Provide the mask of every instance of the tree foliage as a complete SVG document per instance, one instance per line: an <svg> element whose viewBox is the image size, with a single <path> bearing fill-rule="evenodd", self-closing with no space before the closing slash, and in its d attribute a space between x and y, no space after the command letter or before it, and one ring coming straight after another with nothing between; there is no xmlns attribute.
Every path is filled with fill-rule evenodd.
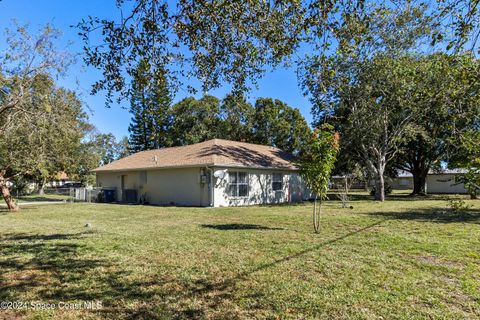
<svg viewBox="0 0 480 320"><path fill-rule="evenodd" d="M251 104L246 101L245 97L231 94L228 94L222 101L220 108L220 117L221 121L220 128L220 133L223 138L236 141L251 141L252 135L252 121L254 113L254 109Z"/></svg>
<svg viewBox="0 0 480 320"><path fill-rule="evenodd" d="M130 111L133 115L131 123L129 127L130 139L129 144L130 148L130 152L135 152L169 146L173 143L168 135L171 124L171 109L172 99L169 90L169 85L165 76L164 72L160 69L150 78L149 70L152 66L145 60L141 60L134 75L132 87L133 92L130 98L130 102L131 106Z"/></svg>
<svg viewBox="0 0 480 320"><path fill-rule="evenodd" d="M83 117L72 93L54 88L52 79L57 75L61 75L72 60L70 55L56 48L55 41L59 35L58 31L47 25L35 36L30 35L25 27L17 25L15 30L7 30L7 53L0 58L0 189L9 209L14 210L19 210L10 194L7 182L16 176L27 174L33 175L43 179L50 174L53 167L68 166L68 152L76 136L74 132L79 126L68 127L72 124L73 119L78 120ZM64 120L65 124L60 123L61 128L57 131L52 127L58 120ZM65 149L61 148L56 138L62 139L66 144Z"/></svg>
<svg viewBox="0 0 480 320"><path fill-rule="evenodd" d="M168 112L171 124L164 133L165 140L170 141L168 145L177 146L192 144L216 138L264 144L274 146L293 153L298 153L306 142L309 137L311 130L298 109L289 106L284 102L267 98L258 98L254 107L241 96L230 94L222 100L208 95L198 99L191 97L186 98L173 105ZM143 132L142 122L133 122L130 127L130 131ZM150 144L149 148L155 147Z"/></svg>
<svg viewBox="0 0 480 320"><path fill-rule="evenodd" d="M291 55L305 33L305 12L310 5L315 5L316 0L309 4L298 1L193 1L181 0L173 4L166 1L152 0L138 0L126 5L125 1L116 1L121 14L119 19L102 19L95 17L84 18L77 26L85 45L85 62L103 71L103 78L95 83L92 91L106 90L110 102L117 92L120 99L129 97L133 90L128 79L134 76L137 62L141 59L147 59L152 66L151 75L159 68L166 68L173 83L178 85L181 78L194 77L202 81L204 92L219 86L223 82L232 83L236 93L245 91L248 81L255 82L267 65L277 65L284 62L284 58ZM328 13L333 8L320 2L315 9L315 14ZM312 15L310 23L321 18ZM100 38L100 42L92 41ZM129 11L124 15L123 10Z"/></svg>
<svg viewBox="0 0 480 320"><path fill-rule="evenodd" d="M34 95L39 91L34 89L38 82L38 78L47 75L54 77L63 74L66 68L73 60L72 56L66 52L58 49L55 44L59 36L59 31L47 25L43 28L35 35L31 35L26 27L16 24L14 29L6 29L6 41L7 47L5 55L0 56L0 134L18 125L17 119L31 119L31 110L27 111L33 99L40 99ZM41 108L44 105L38 104L36 106Z"/></svg>
<svg viewBox="0 0 480 320"><path fill-rule="evenodd" d="M321 129L316 129L310 137L306 146L302 151L299 158L299 162L300 172L304 181L311 191L322 199L326 198L326 193L328 189L329 182L332 171L333 172L336 159L339 148L340 140L339 134L333 132L333 126L329 125L323 125Z"/></svg>
<svg viewBox="0 0 480 320"><path fill-rule="evenodd" d="M59 172L65 172L70 176L83 180L91 176L90 171L100 164L100 160L109 161L107 153L100 153L90 146L98 143L89 140L92 127L88 122L88 117L83 108L82 103L75 92L56 86L55 79L63 74L72 59L67 53L57 49L55 43L59 32L47 25L38 35L32 36L25 27L17 26L16 31L8 31L7 54L0 59L0 190L10 210L18 210L18 207L11 197L9 188L12 182L18 182L21 178L39 183L41 188L47 181L55 178ZM103 139L104 144L109 139Z"/></svg>
<svg viewBox="0 0 480 320"><path fill-rule="evenodd" d="M472 199L476 199L480 191L480 131L479 126L480 120L480 116L477 116L475 125L461 135L457 141L455 154L452 158L449 164L454 167L462 168L466 170L466 172L458 176L457 181L459 183L463 183Z"/></svg>
<svg viewBox="0 0 480 320"><path fill-rule="evenodd" d="M314 229L318 234L320 226L320 221L321 203L326 198L330 177L334 169L336 158L339 148L339 135L333 132L333 127L329 125L323 125L321 129L316 129L313 133L302 151L299 160L300 173L306 185L315 194L315 200L313 212ZM317 196L320 196L320 207L317 214L316 204Z"/></svg>
<svg viewBox="0 0 480 320"><path fill-rule="evenodd" d="M480 52L479 42L480 32L480 2L477 0L438 0L433 4L437 4L433 9L434 15L438 24L442 24L447 28L443 32L437 31L432 34L432 42L435 43L441 41L446 42L446 50L452 49L457 53L463 50L468 50L474 52Z"/></svg>
<svg viewBox="0 0 480 320"><path fill-rule="evenodd" d="M205 96L198 100L192 97L186 98L174 105L172 111L172 118L171 137L174 145L186 145L200 142L215 138L221 138L220 129L220 100L212 96Z"/></svg>
<svg viewBox="0 0 480 320"><path fill-rule="evenodd" d="M298 109L290 107L285 103L279 100L274 100L270 98L260 98L255 101L254 113L252 119L252 141L256 143L275 146L283 150L293 153L298 153L303 147L311 134L311 130Z"/></svg>
<svg viewBox="0 0 480 320"><path fill-rule="evenodd" d="M404 143L419 109L409 102L415 97L414 81L421 81L420 73L416 69L419 49L428 40L434 25L425 5L407 2L404 6L390 8L384 4L373 4L363 7L361 14L355 15L340 27L339 40L334 50L326 51L307 57L302 63L300 77L303 87L313 103L313 112L316 123L331 122L342 135L343 141L342 151L348 153L341 159L353 159L367 169L370 176L376 180L376 199L384 201L384 175L393 165L392 161L398 153L400 145ZM342 160L342 164L351 163Z"/></svg>
<svg viewBox="0 0 480 320"><path fill-rule="evenodd" d="M480 115L480 64L471 54L457 55L449 55L438 53L419 57L415 66L419 76L415 78L414 91L410 103L416 105L420 113L413 124L408 140L401 146L400 155L395 161L398 168L412 173L414 182L413 194L423 194L427 192L425 188L427 174L432 169L440 169L442 162L448 162L449 158L456 149L456 145L463 135L475 122Z"/></svg>

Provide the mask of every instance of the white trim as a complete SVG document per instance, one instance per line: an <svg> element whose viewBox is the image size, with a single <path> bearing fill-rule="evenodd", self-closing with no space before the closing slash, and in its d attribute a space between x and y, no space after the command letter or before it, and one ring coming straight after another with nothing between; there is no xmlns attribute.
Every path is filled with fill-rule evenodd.
<svg viewBox="0 0 480 320"><path fill-rule="evenodd" d="M250 176L249 172L245 171L229 171L228 174L228 178L226 187L227 195L229 199L242 199L249 198L250 190L250 186L249 184L250 180ZM230 184L231 186L230 179L230 175L233 173L237 174L236 175L236 180L237 182L233 185L236 185L237 196L232 196L229 194L230 190ZM239 194L240 186L246 186L247 188L247 194L244 196L237 195ZM246 182L239 182L239 175L240 173L244 173Z"/></svg>

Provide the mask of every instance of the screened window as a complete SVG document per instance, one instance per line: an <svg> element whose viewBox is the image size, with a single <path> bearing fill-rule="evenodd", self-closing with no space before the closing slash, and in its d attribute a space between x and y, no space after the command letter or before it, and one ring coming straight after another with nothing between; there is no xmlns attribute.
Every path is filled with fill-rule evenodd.
<svg viewBox="0 0 480 320"><path fill-rule="evenodd" d="M283 189L283 174L279 173L273 173L272 180L272 190L275 191L282 191Z"/></svg>
<svg viewBox="0 0 480 320"><path fill-rule="evenodd" d="M230 171L229 176L228 195L231 197L246 197L248 194L248 177L246 172L231 172Z"/></svg>

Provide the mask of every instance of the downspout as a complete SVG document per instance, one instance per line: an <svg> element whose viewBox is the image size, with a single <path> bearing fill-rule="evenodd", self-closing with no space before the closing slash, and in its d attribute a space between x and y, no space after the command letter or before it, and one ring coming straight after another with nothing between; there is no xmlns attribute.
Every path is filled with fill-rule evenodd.
<svg viewBox="0 0 480 320"><path fill-rule="evenodd" d="M209 206L212 207L214 207L214 188L215 190L214 181L213 168L209 168L207 165L206 169L210 172L210 194L209 198L210 202Z"/></svg>

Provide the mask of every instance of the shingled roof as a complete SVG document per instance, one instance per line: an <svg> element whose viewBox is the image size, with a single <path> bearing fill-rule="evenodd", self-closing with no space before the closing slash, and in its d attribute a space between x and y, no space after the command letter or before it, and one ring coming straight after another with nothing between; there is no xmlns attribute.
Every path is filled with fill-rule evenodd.
<svg viewBox="0 0 480 320"><path fill-rule="evenodd" d="M294 156L277 148L268 146L234 141L219 139L213 139L203 142L185 146L158 149L139 152L95 169L94 172L117 171L145 169L185 167L208 166L243 167L258 168L269 168L288 169L293 170L297 169L293 162L295 158Z"/></svg>

